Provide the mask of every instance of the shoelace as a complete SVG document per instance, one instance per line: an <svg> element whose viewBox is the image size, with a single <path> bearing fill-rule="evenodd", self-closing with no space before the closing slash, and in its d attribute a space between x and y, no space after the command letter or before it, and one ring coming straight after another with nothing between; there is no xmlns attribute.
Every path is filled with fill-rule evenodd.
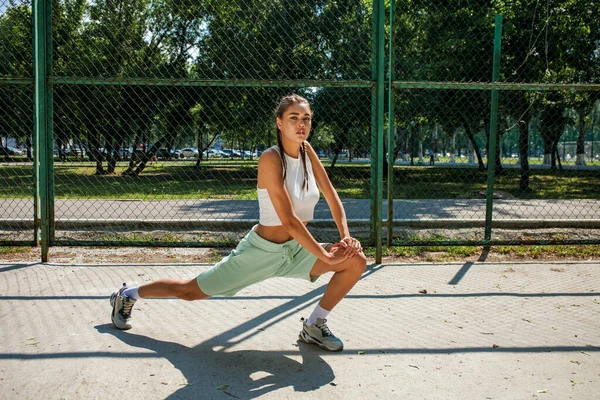
<svg viewBox="0 0 600 400"><path fill-rule="evenodd" d="M325 319L322 320L324 321L320 324L316 324L316 325L321 331L324 337L333 336L334 336L328 327L326 323L327 320Z"/></svg>
<svg viewBox="0 0 600 400"><path fill-rule="evenodd" d="M121 311L121 315L125 318L129 318L130 317L132 308L134 304L134 301L129 301L124 298L123 299L123 307Z"/></svg>

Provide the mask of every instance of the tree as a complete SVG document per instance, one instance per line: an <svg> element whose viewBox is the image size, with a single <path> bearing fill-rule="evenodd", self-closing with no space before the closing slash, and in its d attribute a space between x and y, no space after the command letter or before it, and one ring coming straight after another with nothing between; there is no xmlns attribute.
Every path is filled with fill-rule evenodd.
<svg viewBox="0 0 600 400"><path fill-rule="evenodd" d="M415 80L473 82L487 82L491 77L493 18L491 6L480 1L450 2L410 1L398 5L394 30L396 39L395 76L397 80ZM474 129L489 118L489 91L435 90L415 94L408 105L401 106L402 117L414 118L415 114L420 114L430 121L434 121L446 127L445 131L452 137L461 125L477 155L480 169L485 169L475 137ZM409 111L408 107L419 107L421 110ZM465 62L465 60L477 60L477 62Z"/></svg>
<svg viewBox="0 0 600 400"><path fill-rule="evenodd" d="M0 77L9 77L18 78L31 77L33 64L32 57L32 35L31 26L32 22L31 8L27 5L10 1L6 6L5 10L0 16L0 37L7 40L0 40ZM27 159L32 160L32 127L31 112L33 108L32 101L32 92L30 88L22 85L0 86L0 137L13 138L27 145Z"/></svg>
<svg viewBox="0 0 600 400"><path fill-rule="evenodd" d="M370 104L370 92L361 88L347 88L342 90L333 88L324 88L316 92L313 105L316 123L321 127L327 127L334 137L330 149L333 157L330 169L332 175L340 152L345 148L350 150L361 147L367 147L370 123L370 110L361 105Z"/></svg>
<svg viewBox="0 0 600 400"><path fill-rule="evenodd" d="M598 77L598 50L600 34L597 28L596 17L600 11L598 2L590 1L564 0L533 5L526 3L503 1L494 1L496 11L504 14L503 59L502 67L503 79L508 81L554 83L575 83L594 82ZM502 96L502 107L504 112L510 115L517 121L520 130L519 151L521 166L520 190L529 190L528 146L530 121L540 111L543 117L544 144L550 148L545 150L546 154L551 154L553 144L560 140L555 137L563 132L558 130L563 122L563 111L568 105L565 98L555 94L543 95L521 91L511 91ZM555 168L555 164L551 163L551 168Z"/></svg>

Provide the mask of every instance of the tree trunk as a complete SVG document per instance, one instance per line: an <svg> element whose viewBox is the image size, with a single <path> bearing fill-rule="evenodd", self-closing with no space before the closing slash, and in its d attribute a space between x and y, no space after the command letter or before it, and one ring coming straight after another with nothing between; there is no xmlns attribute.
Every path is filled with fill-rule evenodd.
<svg viewBox="0 0 600 400"><path fill-rule="evenodd" d="M99 150L98 131L94 132L90 132L88 139L88 147L90 151L89 156L91 160L96 162L96 168L95 175L104 175L106 172L103 167L104 158L102 154Z"/></svg>
<svg viewBox="0 0 600 400"><path fill-rule="evenodd" d="M552 159L550 151L546 152L548 151L544 150L543 161L543 165L551 165L552 162L551 161Z"/></svg>
<svg viewBox="0 0 600 400"><path fill-rule="evenodd" d="M544 150L543 163L543 164L552 167L554 159L554 153L553 155L554 150L552 141L546 136L542 135L542 139L544 147L543 152Z"/></svg>
<svg viewBox="0 0 600 400"><path fill-rule="evenodd" d="M455 148L455 144L456 130L453 130L453 132L451 138L450 157L449 162L451 163L455 163L455 153L456 149Z"/></svg>
<svg viewBox="0 0 600 400"><path fill-rule="evenodd" d="M129 164L127 170L122 173L122 175L130 175L130 172L133 171L137 164L137 160L135 155L138 148L139 140L139 132L137 128L137 123L136 126L134 140L132 146L132 152L130 155L130 159Z"/></svg>
<svg viewBox="0 0 600 400"><path fill-rule="evenodd" d="M200 165L203 158L204 150L202 144L202 132L200 131L197 136L197 140L198 158L195 164L194 169L200 169ZM207 160L209 157L207 152L207 154Z"/></svg>
<svg viewBox="0 0 600 400"><path fill-rule="evenodd" d="M485 170L485 166L482 159L480 152L480 150L474 138L473 132L472 131L470 125L464 117L463 119L463 126L464 128L470 143L471 143L473 150L474 150L478 161L479 169L481 171Z"/></svg>
<svg viewBox="0 0 600 400"><path fill-rule="evenodd" d="M579 120L577 126L578 134L576 148L576 165L586 165L585 158L585 114L584 110L581 108L577 110L579 116Z"/></svg>
<svg viewBox="0 0 600 400"><path fill-rule="evenodd" d="M330 179L333 179L334 173L334 168L338 158L339 154L342 150L344 141L343 138L347 137L347 134L349 130L344 127L340 133L338 130L338 135L335 135L334 140L332 151L333 155L332 161L331 165L329 169L330 173Z"/></svg>
<svg viewBox="0 0 600 400"><path fill-rule="evenodd" d="M109 174L115 174L116 164L117 161L114 153L114 148L112 144L108 142L105 148L107 163L107 169L106 173Z"/></svg>
<svg viewBox="0 0 600 400"><path fill-rule="evenodd" d="M333 170L333 168L334 168L338 158L339 150L334 150L331 164L330 169Z"/></svg>
<svg viewBox="0 0 600 400"><path fill-rule="evenodd" d="M209 149L212 145L216 139L218 135L216 134L215 134L208 144L204 147L202 144L200 139L199 138L197 144L199 155L198 159L196 162L194 169L199 169L200 167L200 161L202 157L203 152ZM200 138L201 136L199 133L198 137ZM207 160L209 157L207 152L207 154Z"/></svg>
<svg viewBox="0 0 600 400"><path fill-rule="evenodd" d="M557 159L559 164L560 162L560 156L559 154L557 144L558 146L558 140L553 140L555 141L550 142L550 155L549 153L550 161L550 170L556 170L557 168ZM546 153L545 156L546 158ZM562 170L562 165L561 168Z"/></svg>
<svg viewBox="0 0 600 400"><path fill-rule="evenodd" d="M84 161L84 147L83 143L79 140L77 141L77 145L79 148L79 153L81 157L81 161Z"/></svg>
<svg viewBox="0 0 600 400"><path fill-rule="evenodd" d="M117 162L115 153L116 141L115 139L117 126L117 119L113 117L111 124L111 126L107 128L105 135L106 140L104 148L106 155L107 167L106 174L114 174L116 167L116 162Z"/></svg>
<svg viewBox="0 0 600 400"><path fill-rule="evenodd" d="M519 128L519 144L520 176L520 182L519 186L521 191L525 192L530 190L530 171L528 159L529 147L529 120L523 123L519 122L518 124Z"/></svg>
<svg viewBox="0 0 600 400"><path fill-rule="evenodd" d="M558 169L561 170L563 169L558 150L557 145L558 141L555 145L555 149L554 151L555 157L557 161L558 165Z"/></svg>
<svg viewBox="0 0 600 400"><path fill-rule="evenodd" d="M135 176L139 176L140 173L145 169L147 162L151 160L151 159L161 147L163 143L167 141L165 136L163 137L153 144L147 152L144 152L141 158L140 163L137 167L135 171L129 171L128 175Z"/></svg>
<svg viewBox="0 0 600 400"><path fill-rule="evenodd" d="M501 175L504 173L504 169L502 165L501 158L501 140L502 136L498 133L496 136L496 147L495 162L496 166L495 171L495 175Z"/></svg>

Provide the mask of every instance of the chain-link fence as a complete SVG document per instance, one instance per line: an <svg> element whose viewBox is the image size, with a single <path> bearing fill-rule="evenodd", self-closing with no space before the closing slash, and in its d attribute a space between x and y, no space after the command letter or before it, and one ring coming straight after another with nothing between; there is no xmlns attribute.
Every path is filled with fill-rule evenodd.
<svg viewBox="0 0 600 400"><path fill-rule="evenodd" d="M576 243L597 242L600 212L600 146L596 144L600 130L600 34L596 16L600 10L598 3L589 1L540 3L491 2L486 5L476 2L397 1L392 16L391 60L394 67L391 71L394 122L393 143L394 168L388 197L394 199L389 215L394 221L388 240L398 244L476 243L491 239L496 243ZM490 153L490 117L492 89L500 90L495 154ZM495 44L501 52L498 77L493 79L493 54ZM501 28L501 43L494 43L494 28ZM489 181L488 158L496 170ZM486 227L489 212L494 218ZM504 15L500 21L493 19L497 14Z"/></svg>
<svg viewBox="0 0 600 400"><path fill-rule="evenodd" d="M33 60L31 4L29 1L15 1L7 2L0 0L0 233L0 241L7 241L15 244L34 245L34 175L32 146L33 134L33 103L34 99L33 82Z"/></svg>
<svg viewBox="0 0 600 400"><path fill-rule="evenodd" d="M381 232L387 232L391 244L526 242L529 238L599 242L592 229L598 222L600 132L599 61L598 3L589 1L533 4L415 1L303 1L299 0L179 1L74 1L30 2L0 0L0 134L4 151L0 166L0 244L33 244L40 226L47 226L48 245L148 245L183 246L232 245L258 220L256 185L257 160L263 150L276 144L273 109L282 95L294 92L308 98L315 112L311 140L342 199L354 235L381 247ZM491 90L500 90L494 177L488 178ZM312 230L319 241L334 240L337 233L324 199L318 204ZM46 116L34 114L34 67L46 63ZM498 84L492 84L495 14L504 14ZM35 121L51 142L34 155ZM48 37L46 56L31 44ZM586 228L587 235L573 236L573 226ZM529 232L540 227L552 229L540 235ZM493 236L489 235L488 217L493 216ZM39 163L42 154L49 155L48 163ZM47 218L39 211L48 203ZM43 118L48 122L44 131L39 126ZM494 192L486 191L493 181Z"/></svg>

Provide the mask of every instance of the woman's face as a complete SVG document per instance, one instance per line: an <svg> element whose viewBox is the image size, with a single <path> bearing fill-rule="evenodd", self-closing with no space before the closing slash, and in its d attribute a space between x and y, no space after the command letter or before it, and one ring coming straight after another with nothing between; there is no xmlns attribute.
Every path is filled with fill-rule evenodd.
<svg viewBox="0 0 600 400"><path fill-rule="evenodd" d="M284 113L282 117L277 119L277 125L282 135L282 140L283 140L295 143L303 143L308 137L311 129L312 119L312 114L309 105L305 103L292 103Z"/></svg>

